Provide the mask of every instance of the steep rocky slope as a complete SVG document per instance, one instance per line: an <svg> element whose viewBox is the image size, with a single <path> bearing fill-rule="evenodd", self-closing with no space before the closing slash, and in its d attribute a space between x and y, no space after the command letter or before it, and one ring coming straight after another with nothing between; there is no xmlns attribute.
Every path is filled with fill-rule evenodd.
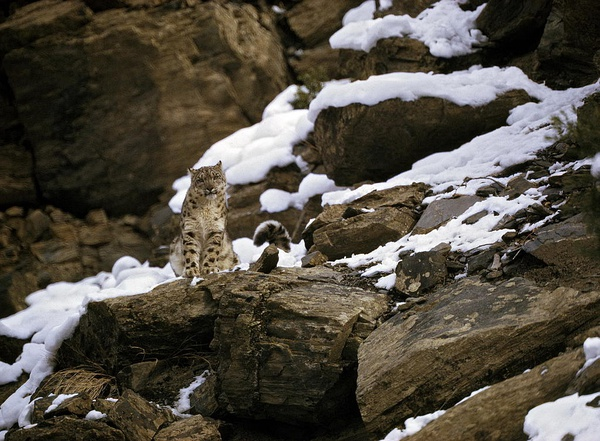
<svg viewBox="0 0 600 441"><path fill-rule="evenodd" d="M598 123L600 113L598 5L593 1L536 0L523 9L518 1L466 1L416 2L329 2L322 0L248 2L45 0L7 3L0 29L1 85L0 139L2 152L0 286L0 436L6 440L57 439L158 440L280 440L519 439L544 440L544 428L531 410L545 403L561 407L560 399L581 400L573 409L598 417L600 334L600 293L598 227ZM211 275L202 280L176 279L166 263L166 249L175 231L178 196L185 192L185 168L219 158L228 170L230 201L229 227L244 265L236 271ZM296 243L289 254L247 244L255 225L272 217L286 224ZM351 78L329 84L321 91L285 87L302 77L310 87L325 79ZM552 436L577 440L587 429L564 424ZM292 102L303 93L318 94L308 110L292 110ZM444 14L462 18L454 31L442 27Z"/></svg>

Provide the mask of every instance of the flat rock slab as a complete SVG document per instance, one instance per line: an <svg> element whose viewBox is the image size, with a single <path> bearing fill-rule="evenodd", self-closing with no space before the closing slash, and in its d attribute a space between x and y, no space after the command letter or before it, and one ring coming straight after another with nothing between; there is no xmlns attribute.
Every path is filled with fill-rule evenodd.
<svg viewBox="0 0 600 441"><path fill-rule="evenodd" d="M373 332L359 348L357 399L363 420L370 432L383 433L403 422L406 418L431 412L452 404L480 388L521 372L535 364L536 360L549 358L564 349L569 334L591 325L598 320L597 313L600 302L600 291L583 292L568 288L559 288L553 291L545 290L524 279L517 278L498 284L485 283L476 278L467 278L433 293L428 302L406 316L396 315Z"/></svg>
<svg viewBox="0 0 600 441"><path fill-rule="evenodd" d="M530 409L544 403L553 401L563 396L570 382L574 379L585 360L582 350L577 350L552 359L523 374L494 385L452 408L439 418L428 425L414 435L408 437L405 441L425 441L443 439L458 441L497 441L525 439L523 428L525 417Z"/></svg>
<svg viewBox="0 0 600 441"><path fill-rule="evenodd" d="M231 274L221 279L222 289L213 284L211 288L219 303L219 312L215 327L215 339L211 347L218 352L219 362L218 376L222 390L218 399L221 406L234 415L254 419L272 419L289 423L327 423L332 419L346 416L357 411L354 398L356 358L356 348L375 326L376 319L387 310L387 296L336 283L338 275L334 271L321 268L278 270L270 274Z"/></svg>
<svg viewBox="0 0 600 441"><path fill-rule="evenodd" d="M484 198L477 196L462 196L457 198L443 199L439 199L432 202L426 208L413 230L413 234L425 234L443 225L450 220L462 214L476 203L482 201Z"/></svg>

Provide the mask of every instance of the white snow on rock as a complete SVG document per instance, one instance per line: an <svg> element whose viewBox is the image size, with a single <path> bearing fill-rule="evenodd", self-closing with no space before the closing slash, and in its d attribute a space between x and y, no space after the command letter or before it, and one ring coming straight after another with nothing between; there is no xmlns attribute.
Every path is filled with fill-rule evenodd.
<svg viewBox="0 0 600 441"><path fill-rule="evenodd" d="M371 50L377 43L381 39L392 37L405 37L422 41L429 49L432 55L443 58L449 58L472 53L488 40L475 26L477 18L485 6L485 3L473 11L464 10L459 6L464 1L452 0L441 0L414 18L407 15L388 15L381 18L372 19L375 6L370 2L366 2L346 15L342 28L330 37L329 43L333 49L349 49L367 52Z"/></svg>

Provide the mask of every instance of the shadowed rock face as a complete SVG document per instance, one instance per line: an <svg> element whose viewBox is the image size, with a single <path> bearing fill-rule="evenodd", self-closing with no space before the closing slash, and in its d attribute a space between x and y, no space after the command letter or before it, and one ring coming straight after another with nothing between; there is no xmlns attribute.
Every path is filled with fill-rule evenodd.
<svg viewBox="0 0 600 441"><path fill-rule="evenodd" d="M426 97L410 102L395 99L387 100L372 106L353 104L340 108L329 107L320 112L315 124L315 142L320 152L327 175L339 185L350 185L367 180L381 181L409 169L414 162L436 152L453 150L476 136L493 130L505 124L509 110L532 99L524 91L515 90L502 95L492 102L482 107L460 106L439 98Z"/></svg>
<svg viewBox="0 0 600 441"><path fill-rule="evenodd" d="M267 103L290 82L282 48L273 32L260 24L257 11L249 5L207 3L184 9L112 10L94 14L78 1L64 3L47 0L23 8L0 26L0 47L4 56L3 65L15 98L15 105L32 147L40 193L47 201L81 215L91 208L102 207L110 214L143 213L171 183L213 143L241 128L259 120Z"/></svg>

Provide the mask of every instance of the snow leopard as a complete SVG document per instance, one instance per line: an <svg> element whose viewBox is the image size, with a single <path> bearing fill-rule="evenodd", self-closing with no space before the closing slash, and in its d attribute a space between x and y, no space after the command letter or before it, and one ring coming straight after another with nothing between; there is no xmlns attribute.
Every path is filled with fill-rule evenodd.
<svg viewBox="0 0 600 441"><path fill-rule="evenodd" d="M180 220L180 232L170 246L170 263L176 275L187 277L201 277L210 273L233 269L239 262L238 256L234 253L232 242L227 232L227 222L226 179L221 160L216 165L189 169L191 183L183 203ZM286 228L278 221L265 221L258 226L254 235L254 242L257 246L267 242L272 243L285 251L289 251L291 241Z"/></svg>

